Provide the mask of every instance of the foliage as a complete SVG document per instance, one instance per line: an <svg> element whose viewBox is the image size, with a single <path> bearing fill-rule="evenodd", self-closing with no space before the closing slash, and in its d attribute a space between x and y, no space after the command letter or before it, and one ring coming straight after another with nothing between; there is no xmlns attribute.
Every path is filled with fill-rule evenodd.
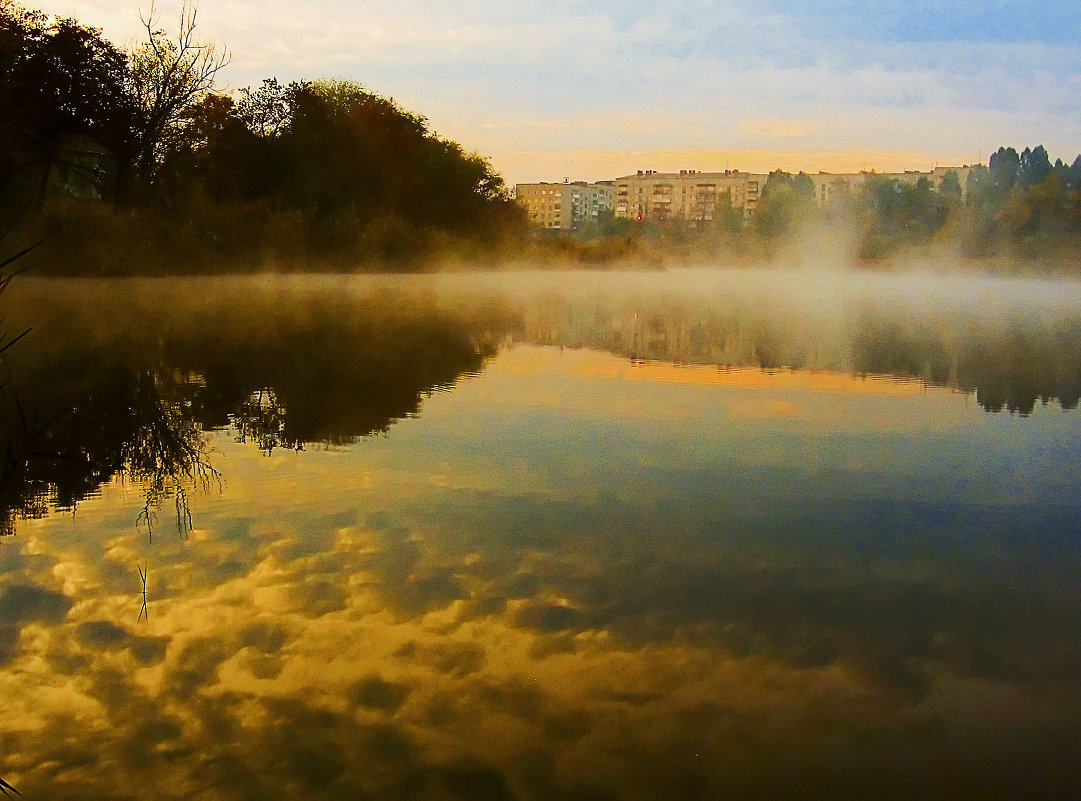
<svg viewBox="0 0 1081 801"><path fill-rule="evenodd" d="M814 198L814 184L810 177L801 172L797 176L779 170L771 172L762 191L755 218L755 230L766 237L774 238L792 235L811 218L815 211Z"/></svg>
<svg viewBox="0 0 1081 801"><path fill-rule="evenodd" d="M22 237L52 232L49 262L56 269L94 274L214 270L227 258L233 268L259 269L275 258L315 267L331 259L370 264L420 264L436 246L494 248L524 233L524 218L487 160L432 132L426 119L352 81L323 80L282 85L273 77L230 96L213 91L215 76L228 60L227 50L196 39L196 11L185 4L174 37L159 27L153 6L144 18L145 40L127 52L112 46L97 30L0 1L0 64L8 78L0 87L0 200L10 209L33 208Z"/></svg>
<svg viewBox="0 0 1081 801"><path fill-rule="evenodd" d="M82 26L70 18L51 21L40 12L24 10L6 1L0 3L0 67L6 79L0 83L0 197L9 207L20 204L41 207L51 192L58 191L77 196L102 194L109 179L109 153L116 152L132 126L132 108L127 90L127 63L125 54L101 38L100 31Z"/></svg>
<svg viewBox="0 0 1081 801"><path fill-rule="evenodd" d="M719 194L713 211L712 226L715 231L726 234L737 234L743 229L744 219L742 210L733 206L731 192L726 191Z"/></svg>
<svg viewBox="0 0 1081 801"><path fill-rule="evenodd" d="M945 195L934 190L929 179L921 175L914 184L895 178L873 176L861 186L860 207L864 210L861 219L861 256L873 257L895 249L902 243L925 243L944 226L949 206Z"/></svg>
<svg viewBox="0 0 1081 801"><path fill-rule="evenodd" d="M213 489L220 481L205 431L230 426L237 439L263 449L302 448L308 443L347 444L357 438L387 431L395 420L416 414L424 396L480 368L518 322L502 303L479 303L454 314L427 297L379 292L363 296L343 296L336 288L309 293L302 304L283 304L279 289L256 281L238 285L222 279L208 293L204 282L180 281L127 285L92 294L51 279L23 288L11 307L16 319L33 317L41 321L33 338L12 352L12 372L21 377L21 399L0 392L0 441L24 442L19 417L51 419L31 451L23 447L11 471L0 469L0 534L10 531L16 517L44 516L53 508L73 509L112 476L141 487L145 501L137 523L151 528L163 506L174 506L178 531L191 529L188 495Z"/></svg>
<svg viewBox="0 0 1081 801"><path fill-rule="evenodd" d="M119 150L121 167L118 176L118 198L124 202L133 202L141 191L143 201L159 199L152 193L163 191L171 162L178 158L188 144L185 136L189 109L201 101L213 88L215 76L228 61L228 51L195 39L197 10L185 4L181 11L177 35L174 40L158 27L153 4L145 17L141 17L146 33L146 40L130 53L127 74L127 90L134 112L134 121L129 138Z"/></svg>
<svg viewBox="0 0 1081 801"><path fill-rule="evenodd" d="M1044 147L1038 146L1018 153L1014 148L1000 148L991 158L987 167L970 172L966 205L958 211L959 245L963 251L978 256L1007 252L1029 257L1052 256L1062 247L1076 247L1081 233L1081 155L1069 167L1058 159L1053 166Z"/></svg>

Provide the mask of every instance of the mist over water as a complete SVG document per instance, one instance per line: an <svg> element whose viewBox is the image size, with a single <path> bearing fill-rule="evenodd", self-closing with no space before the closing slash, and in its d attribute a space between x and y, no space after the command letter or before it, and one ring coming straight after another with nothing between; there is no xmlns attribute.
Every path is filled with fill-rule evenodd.
<svg viewBox="0 0 1081 801"><path fill-rule="evenodd" d="M128 797L153 786L157 798L765 798L1067 798L1081 786L1081 479L1078 389L1081 384L1081 284L923 272L692 269L644 273L581 272L14 282L4 297L5 329L34 331L4 355L3 452L26 454L4 470L5 533L0 549L1 776L30 798Z"/></svg>

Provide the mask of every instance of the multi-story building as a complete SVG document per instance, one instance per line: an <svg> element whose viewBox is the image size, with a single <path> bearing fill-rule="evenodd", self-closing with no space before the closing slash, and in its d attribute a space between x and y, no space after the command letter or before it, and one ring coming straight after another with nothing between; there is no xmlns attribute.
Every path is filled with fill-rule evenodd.
<svg viewBox="0 0 1081 801"><path fill-rule="evenodd" d="M593 184L582 182L516 184L516 198L527 210L531 220L544 228L568 230L577 228L604 208L612 209L615 216L639 220L662 221L680 219L698 222L711 220L724 209L731 208L748 220L753 217L769 175L728 170L721 172L704 172L693 170L664 173L651 170L640 171L635 174ZM936 190L950 171L957 173L962 193L966 191L968 173L972 168L965 164L961 167L937 167L928 172L910 171L899 173L827 173L807 174L814 185L815 203L821 207L827 207L859 189L870 177L879 176L914 184L925 176Z"/></svg>
<svg viewBox="0 0 1081 801"><path fill-rule="evenodd" d="M740 210L745 218L752 217L761 191L768 176L729 170L722 172L701 172L693 170L682 170L678 173L664 173L649 170L616 179L614 212L617 217L660 221L680 218L695 221L712 220L719 203L730 203L732 208Z"/></svg>
<svg viewBox="0 0 1081 801"><path fill-rule="evenodd" d="M587 183L566 181L562 183L545 183L517 184L515 188L515 198L525 208L531 221L544 228L565 230L576 229L589 220L595 220L602 209L613 209L614 182Z"/></svg>
<svg viewBox="0 0 1081 801"><path fill-rule="evenodd" d="M871 177L879 177L899 180L905 183L914 185L922 178L927 178L933 188L937 190L948 173L953 172L957 174L963 199L967 190L967 179L972 167L968 165L957 167L937 167L927 172L914 170L897 173L881 173L867 172L836 174L822 172L809 175L815 186L815 201L821 207L827 206L835 202L844 195L858 190L861 185Z"/></svg>

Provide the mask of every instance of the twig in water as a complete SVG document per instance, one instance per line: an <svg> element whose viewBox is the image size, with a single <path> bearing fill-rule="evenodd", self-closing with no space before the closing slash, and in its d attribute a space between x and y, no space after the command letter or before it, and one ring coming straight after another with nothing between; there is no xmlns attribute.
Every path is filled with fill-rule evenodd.
<svg viewBox="0 0 1081 801"><path fill-rule="evenodd" d="M147 589L146 587L148 571L148 564L146 568L142 567L137 564L137 568L142 582L142 605L138 619L140 622L144 616L149 619L147 604Z"/></svg>
<svg viewBox="0 0 1081 801"><path fill-rule="evenodd" d="M21 794L18 790L8 783L2 779L0 779L0 790L4 793L5 797L11 798L9 790L19 796L21 796Z"/></svg>

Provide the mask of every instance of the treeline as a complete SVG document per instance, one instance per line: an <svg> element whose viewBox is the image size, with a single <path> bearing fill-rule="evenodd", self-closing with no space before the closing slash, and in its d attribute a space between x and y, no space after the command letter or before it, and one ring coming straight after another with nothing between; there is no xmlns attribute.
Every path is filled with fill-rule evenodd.
<svg viewBox="0 0 1081 801"><path fill-rule="evenodd" d="M303 81L282 85L274 78L230 96L215 90L215 77L229 59L225 50L195 39L196 12L184 9L176 35L165 34L152 19L145 21L145 42L127 51L113 46L99 32L72 19L58 19L0 0L0 224L19 225L5 243L9 250L30 239L47 237L41 269L86 274L219 271L226 259L230 269L284 265L317 269L411 263L450 251L463 251L472 256L491 252L523 232L524 218L487 160L432 132L426 119L355 83L335 80Z"/></svg>
<svg viewBox="0 0 1081 801"><path fill-rule="evenodd" d="M1063 246L1076 250L1081 232L1081 155L1070 166L1058 158L1053 165L1043 145L1018 151L1012 147L1002 147L990 157L989 164L970 167L963 188L957 171L947 172L937 186L924 174L912 183L897 177L870 175L856 191L838 193L821 209L815 202L815 187L809 175L770 174L752 227L757 233L772 238L797 233L810 224L825 222L855 229L859 258L874 261L916 248L936 247L975 257L1000 255L1030 257L1051 255Z"/></svg>

